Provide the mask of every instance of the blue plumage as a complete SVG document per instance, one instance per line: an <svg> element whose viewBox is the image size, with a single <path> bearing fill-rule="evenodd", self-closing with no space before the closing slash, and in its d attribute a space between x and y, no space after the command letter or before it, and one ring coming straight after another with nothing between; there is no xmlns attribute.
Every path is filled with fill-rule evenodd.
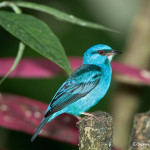
<svg viewBox="0 0 150 150"><path fill-rule="evenodd" d="M58 90L52 100L39 127L37 129L35 133L32 137L31 141L33 141L36 137L45 124L50 121L57 116L63 113L68 113L77 116L81 115L82 113L87 111L93 106L97 104L101 98L103 98L107 91L109 87L111 80L111 73L112 75L111 65L110 65L113 55L120 53L119 51L112 50L112 48L106 45L99 44L92 47L85 52L83 58L83 63L78 69L74 71L70 77L66 80Z"/></svg>

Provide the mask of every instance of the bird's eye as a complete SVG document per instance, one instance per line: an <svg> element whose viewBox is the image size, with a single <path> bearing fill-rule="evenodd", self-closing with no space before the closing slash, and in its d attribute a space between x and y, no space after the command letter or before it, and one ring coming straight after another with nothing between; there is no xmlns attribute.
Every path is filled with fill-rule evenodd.
<svg viewBox="0 0 150 150"><path fill-rule="evenodd" d="M99 52L100 55L103 55L104 53L103 49L102 51L101 49Z"/></svg>

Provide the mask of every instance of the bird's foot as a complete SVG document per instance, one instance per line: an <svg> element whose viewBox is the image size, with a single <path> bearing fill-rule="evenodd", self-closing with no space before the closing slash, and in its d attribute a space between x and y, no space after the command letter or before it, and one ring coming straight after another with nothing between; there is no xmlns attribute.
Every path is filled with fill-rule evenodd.
<svg viewBox="0 0 150 150"><path fill-rule="evenodd" d="M78 116L75 116L79 121L83 118L79 116Z"/></svg>
<svg viewBox="0 0 150 150"><path fill-rule="evenodd" d="M99 118L99 117L91 113L85 112L82 113L82 114L89 117L89 118L86 119L98 118ZM76 126L79 127L79 123L83 120L84 120L84 117L76 116L76 117L78 120L78 122L76 122Z"/></svg>
<svg viewBox="0 0 150 150"><path fill-rule="evenodd" d="M99 117L91 113L85 112L82 113L82 114L90 117L91 118L92 117L97 118Z"/></svg>
<svg viewBox="0 0 150 150"><path fill-rule="evenodd" d="M75 117L79 120L76 122L76 126L79 127L79 123L85 118L79 117L81 116L77 116Z"/></svg>

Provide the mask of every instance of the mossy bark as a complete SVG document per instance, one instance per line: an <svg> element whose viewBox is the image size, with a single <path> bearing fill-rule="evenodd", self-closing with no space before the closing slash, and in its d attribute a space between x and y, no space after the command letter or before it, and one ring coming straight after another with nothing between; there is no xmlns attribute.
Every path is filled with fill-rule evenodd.
<svg viewBox="0 0 150 150"><path fill-rule="evenodd" d="M98 112L91 113L93 114L97 117L92 117L88 116L84 117L79 123L79 150L111 150L112 148L112 144L113 126L113 122L112 118L108 113L100 111L96 111Z"/></svg>
<svg viewBox="0 0 150 150"><path fill-rule="evenodd" d="M129 150L150 150L150 111L146 113L141 113L136 115L134 119L134 121L131 137L130 143Z"/></svg>

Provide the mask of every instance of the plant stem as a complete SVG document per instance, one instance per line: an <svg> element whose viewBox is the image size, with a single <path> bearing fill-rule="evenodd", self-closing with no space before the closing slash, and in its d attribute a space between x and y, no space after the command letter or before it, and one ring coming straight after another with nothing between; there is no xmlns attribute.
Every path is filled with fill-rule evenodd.
<svg viewBox="0 0 150 150"><path fill-rule="evenodd" d="M21 41L19 44L19 47L17 55L14 62L12 66L6 75L0 80L0 84L2 84L2 83L9 75L17 66L22 57L25 47L25 46ZM3 7L8 7L12 8L13 11L17 14L21 14L22 12L22 11L18 6L11 2L3 1L5 2L1 2L0 4L0 8Z"/></svg>
<svg viewBox="0 0 150 150"><path fill-rule="evenodd" d="M14 62L12 66L5 76L0 80L0 84L2 84L2 83L9 75L17 66L22 57L25 47L25 46L21 41L19 44L19 49L16 57Z"/></svg>

